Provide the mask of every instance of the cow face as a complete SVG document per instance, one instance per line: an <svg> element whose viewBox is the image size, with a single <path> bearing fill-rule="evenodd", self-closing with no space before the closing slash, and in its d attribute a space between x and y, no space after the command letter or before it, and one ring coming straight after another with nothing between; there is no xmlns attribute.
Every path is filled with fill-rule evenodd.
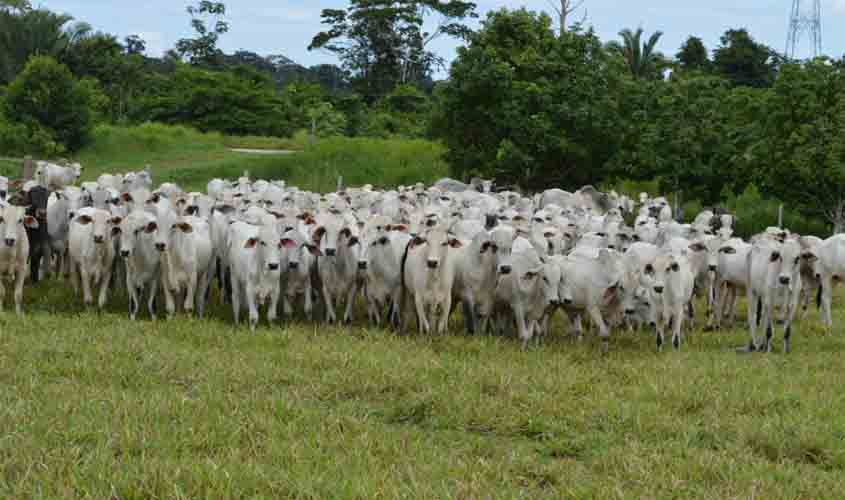
<svg viewBox="0 0 845 500"><path fill-rule="evenodd" d="M497 272L502 275L507 275L512 271L513 265L513 244L517 234L513 227L501 226L495 229L491 234L491 239L497 250Z"/></svg>
<svg viewBox="0 0 845 500"><path fill-rule="evenodd" d="M260 228L257 236L248 239L245 243L245 247L254 250L257 262L261 268L261 273L281 273L281 255L283 244L274 225L265 225Z"/></svg>
<svg viewBox="0 0 845 500"><path fill-rule="evenodd" d="M800 280L801 251L801 247L797 240L792 239L786 241L770 254L770 276L774 276L776 281L774 285L790 288Z"/></svg>

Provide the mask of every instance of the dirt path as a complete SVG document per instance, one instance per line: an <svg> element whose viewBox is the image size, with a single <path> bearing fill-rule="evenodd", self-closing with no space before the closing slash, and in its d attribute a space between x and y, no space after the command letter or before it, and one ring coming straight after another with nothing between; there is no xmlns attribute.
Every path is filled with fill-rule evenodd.
<svg viewBox="0 0 845 500"><path fill-rule="evenodd" d="M230 151L235 152L248 154L269 155L283 155L294 154L298 151L288 150L262 149L231 148L229 148Z"/></svg>

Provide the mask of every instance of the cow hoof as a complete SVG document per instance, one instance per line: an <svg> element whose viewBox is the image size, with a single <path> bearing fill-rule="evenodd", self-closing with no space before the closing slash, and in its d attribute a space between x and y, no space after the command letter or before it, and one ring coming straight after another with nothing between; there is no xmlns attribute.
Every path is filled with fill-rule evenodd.
<svg viewBox="0 0 845 500"><path fill-rule="evenodd" d="M351 318L348 318L344 320L344 325L346 326L350 326L352 325L352 321Z"/></svg>
<svg viewBox="0 0 845 500"><path fill-rule="evenodd" d="M702 330L705 332L710 332L717 331L718 329L718 327L713 325L708 325Z"/></svg>
<svg viewBox="0 0 845 500"><path fill-rule="evenodd" d="M756 352L757 350L756 346L752 343L749 344L749 345L741 347L736 348L735 351L740 354L747 354Z"/></svg>

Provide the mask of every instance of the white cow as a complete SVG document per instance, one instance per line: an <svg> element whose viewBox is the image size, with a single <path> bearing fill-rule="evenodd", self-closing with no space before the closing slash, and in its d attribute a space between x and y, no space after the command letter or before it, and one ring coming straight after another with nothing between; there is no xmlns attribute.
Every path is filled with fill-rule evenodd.
<svg viewBox="0 0 845 500"><path fill-rule="evenodd" d="M680 349L681 337L685 309L692 299L695 277L689 260L684 253L667 252L657 258L651 266L652 289L653 291L652 298L657 326L657 349L662 349L664 337L664 329L671 323L673 329L672 344L675 350Z"/></svg>
<svg viewBox="0 0 845 500"><path fill-rule="evenodd" d="M152 319L156 319L155 303L161 271L161 256L155 245L155 234L158 229L157 219L150 213L138 210L128 214L122 221L118 227L120 234L120 255L124 260L126 271L126 285L129 298L129 318L134 321L140 306L141 299L146 295L149 314Z"/></svg>
<svg viewBox="0 0 845 500"><path fill-rule="evenodd" d="M35 176L36 181L41 185L53 191L58 191L77 182L81 175L82 168L80 164L76 163L66 166L57 165L42 161L38 161L36 169Z"/></svg>
<svg viewBox="0 0 845 500"><path fill-rule="evenodd" d="M232 302L234 322L238 324L241 303L245 302L248 308L250 330L254 331L259 319L259 306L267 304L267 321L271 324L276 320L281 282L281 240L274 223L257 226L235 221L229 228L229 259L232 276Z"/></svg>
<svg viewBox="0 0 845 500"><path fill-rule="evenodd" d="M119 217L114 217L107 211L88 207L79 209L69 227L68 246L71 264L70 274L74 290L78 291L79 281L81 280L84 302L87 306L93 303L92 289L99 286L98 307L102 310L106 303L115 257L115 246L113 242L114 229L119 226L122 221Z"/></svg>
<svg viewBox="0 0 845 500"><path fill-rule="evenodd" d="M162 288L165 298L168 316L172 317L176 310L175 296L180 297L184 294L183 308L186 312L191 313L196 309L201 318L204 313L208 289L212 271L212 264L214 255L211 242L209 225L205 220L191 216L176 218L172 212L165 212L158 216L158 225L155 242L162 259Z"/></svg>
<svg viewBox="0 0 845 500"><path fill-rule="evenodd" d="M403 295L400 310L402 317L402 330L406 329L407 321L410 317L407 306L409 300L413 302L420 330L424 333L436 332L440 334L445 333L452 304L452 292L456 271L456 250L462 247L463 243L447 234L444 230L435 227L424 236L417 236L409 242L403 257Z"/></svg>
<svg viewBox="0 0 845 500"><path fill-rule="evenodd" d="M38 222L34 217L25 215L24 208L7 204L0 206L0 232L3 236L3 241L0 245L0 311L2 311L5 294L5 286L4 281L8 279L14 283L14 296L16 315L22 316L21 306L24 281L28 273L29 267L27 263L29 254L29 243L26 231L27 227L34 229L38 228Z"/></svg>
<svg viewBox="0 0 845 500"><path fill-rule="evenodd" d="M833 290L834 286L842 282L845 277L845 235L841 234L832 237L824 241L818 249L818 254L817 271L821 283L822 291L821 301L823 321L826 328L830 331L833 325L831 313Z"/></svg>

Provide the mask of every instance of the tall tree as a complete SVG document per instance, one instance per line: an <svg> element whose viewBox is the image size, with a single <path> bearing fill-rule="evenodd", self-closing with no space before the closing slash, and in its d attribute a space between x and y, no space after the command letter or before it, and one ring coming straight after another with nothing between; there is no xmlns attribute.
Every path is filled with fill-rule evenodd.
<svg viewBox="0 0 845 500"><path fill-rule="evenodd" d="M725 32L720 39L721 44L714 52L714 67L716 72L729 79L734 85L754 87L759 88L771 86L775 78L776 55L774 51L762 43L757 43L745 29L731 30Z"/></svg>
<svg viewBox="0 0 845 500"><path fill-rule="evenodd" d="M125 49L127 54L142 54L146 51L147 45L145 40L138 35L133 34L128 36L124 39L124 43Z"/></svg>
<svg viewBox="0 0 845 500"><path fill-rule="evenodd" d="M469 46L458 49L458 56L451 68L451 79L442 89L441 111L433 126L448 148L447 157L455 177L467 179L475 175L494 177L502 184L511 183L533 190L554 186L575 189L585 184L597 184L606 177L605 165L618 146L617 79L608 69L612 64L594 33L571 30L559 36L553 31L551 17L522 9L514 11L503 10L489 13L481 30L472 36Z"/></svg>
<svg viewBox="0 0 845 500"><path fill-rule="evenodd" d="M642 42L643 28L638 28L635 32L628 29L622 30L619 34L622 39L622 43L618 49L625 61L632 76L637 79L654 78L658 76L658 64L662 56L655 50L657 43L664 33L661 31L657 31L650 36L646 42Z"/></svg>
<svg viewBox="0 0 845 500"><path fill-rule="evenodd" d="M9 83L22 69L32 55L47 55L59 59L67 49L87 36L92 32L90 25L81 22L70 24L73 18L67 15L57 14L45 9L28 9L23 2L15 2L16 8L0 9L0 83Z"/></svg>
<svg viewBox="0 0 845 500"><path fill-rule="evenodd" d="M581 7L585 0L547 0L557 16L560 28L560 33L567 31L567 19L569 15Z"/></svg>
<svg viewBox="0 0 845 500"><path fill-rule="evenodd" d="M709 70L711 64L706 47L701 39L697 37L690 36L684 43L676 55L677 62L682 70L687 71L705 71Z"/></svg>
<svg viewBox="0 0 845 500"><path fill-rule="evenodd" d="M181 59L187 59L191 64L209 67L216 67L222 64L223 53L217 46L220 36L229 31L229 24L223 18L227 12L224 2L215 2L208 0L200 0L197 5L189 5L186 10L191 17L191 25L196 33L196 38L185 38L178 40L175 46L175 51ZM213 24L207 24L207 19L213 19Z"/></svg>
<svg viewBox="0 0 845 500"><path fill-rule="evenodd" d="M784 64L768 98L761 140L753 150L756 166L756 181L764 193L775 196L806 215L822 217L832 224L836 233L845 232L845 192L842 188L845 183L845 136L841 133L845 126L845 70L824 59L800 64Z"/></svg>
<svg viewBox="0 0 845 500"><path fill-rule="evenodd" d="M471 31L462 21L475 16L475 3L459 0L351 0L348 9L326 9L321 12L322 22L330 28L315 35L308 50L323 49L335 53L341 60L344 68L352 74L358 90L371 102L384 95L399 84L424 82L436 69L444 64L444 60L429 49L430 43L442 36L466 38ZM439 17L434 28L430 33L424 30L425 19L431 16Z"/></svg>

